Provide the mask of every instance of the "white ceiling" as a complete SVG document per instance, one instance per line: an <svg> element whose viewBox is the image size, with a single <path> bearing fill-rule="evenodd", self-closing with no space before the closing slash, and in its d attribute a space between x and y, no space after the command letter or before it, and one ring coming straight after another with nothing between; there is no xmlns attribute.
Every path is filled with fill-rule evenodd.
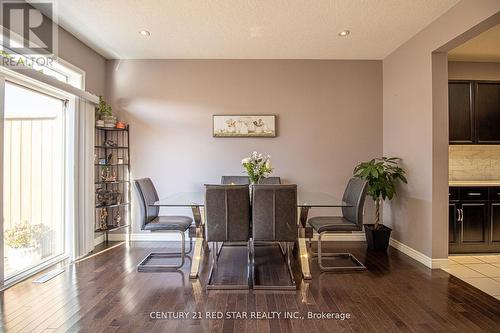
<svg viewBox="0 0 500 333"><path fill-rule="evenodd" d="M450 51L448 55L449 60L458 61L496 62L500 62L500 25L497 25L492 28L484 32L472 39Z"/></svg>
<svg viewBox="0 0 500 333"><path fill-rule="evenodd" d="M60 25L107 58L132 59L174 58L197 59L356 59L382 59L458 2L458 0L162 0L53 0L57 5L57 14ZM338 32L348 28L352 33L346 38L339 37ZM151 32L151 37L143 37L137 32L144 28Z"/></svg>

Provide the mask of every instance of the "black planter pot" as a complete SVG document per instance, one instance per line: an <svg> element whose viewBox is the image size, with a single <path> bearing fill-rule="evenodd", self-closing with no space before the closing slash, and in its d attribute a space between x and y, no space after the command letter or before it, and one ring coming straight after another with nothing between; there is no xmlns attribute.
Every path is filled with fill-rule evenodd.
<svg viewBox="0 0 500 333"><path fill-rule="evenodd" d="M366 237L367 245L370 250L379 251L386 251L388 247L389 243L390 236L392 229L383 225L379 225L379 229L374 229L374 224L365 224L364 227Z"/></svg>

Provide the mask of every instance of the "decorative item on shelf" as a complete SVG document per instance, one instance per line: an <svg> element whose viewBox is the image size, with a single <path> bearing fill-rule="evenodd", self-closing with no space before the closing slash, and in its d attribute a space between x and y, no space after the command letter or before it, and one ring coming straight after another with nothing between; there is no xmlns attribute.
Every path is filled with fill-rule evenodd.
<svg viewBox="0 0 500 333"><path fill-rule="evenodd" d="M118 205L122 203L121 202L122 196L120 192L116 190L107 190L103 188L96 189L97 203L100 206Z"/></svg>
<svg viewBox="0 0 500 333"><path fill-rule="evenodd" d="M120 164L124 164L124 158L122 157L118 157L117 160L117 164L122 165Z"/></svg>
<svg viewBox="0 0 500 333"><path fill-rule="evenodd" d="M241 161L242 165L249 177L251 184L257 184L261 178L264 178L271 174L273 170L270 159L272 159L270 155L265 156L254 151L250 157L245 158Z"/></svg>
<svg viewBox="0 0 500 333"><path fill-rule="evenodd" d="M113 182L117 180L117 178L116 171L111 171L111 168L107 167L103 167L101 171L101 180L105 182Z"/></svg>
<svg viewBox="0 0 500 333"><path fill-rule="evenodd" d="M96 126L99 127L106 127L106 121L107 117L113 117L112 112L112 108L106 103L102 97L103 96L99 96L99 102L97 107L96 108L95 119L96 117Z"/></svg>
<svg viewBox="0 0 500 333"><path fill-rule="evenodd" d="M122 202L122 197L121 193L117 190L114 190L113 193L113 195L115 199L116 204L120 205Z"/></svg>
<svg viewBox="0 0 500 333"><path fill-rule="evenodd" d="M114 216L113 220L114 222L114 226L117 227L121 225L120 222L121 224L121 219L122 219L121 215L119 211L118 210Z"/></svg>
<svg viewBox="0 0 500 333"><path fill-rule="evenodd" d="M119 129L126 129L126 123L122 121L117 121L116 124L116 128Z"/></svg>
<svg viewBox="0 0 500 333"><path fill-rule="evenodd" d="M107 163L107 159L105 158L99 158L98 163L100 165L106 165Z"/></svg>
<svg viewBox="0 0 500 333"><path fill-rule="evenodd" d="M400 158L394 157L390 158L384 157L380 158L376 158L366 162L363 162L356 166L353 172L354 176L366 180L368 183L367 195L371 196L374 201L376 210L375 215L375 224L365 224L364 227L368 248L374 250L383 251L387 250L392 229L380 223L380 206L385 199L391 200L396 192L395 184L397 180L407 184L406 174L405 170L399 167Z"/></svg>
<svg viewBox="0 0 500 333"><path fill-rule="evenodd" d="M104 120L104 127L107 128L114 128L116 124L116 117L114 116L105 116L103 120Z"/></svg>
<svg viewBox="0 0 500 333"><path fill-rule="evenodd" d="M115 141L111 140L106 140L105 142L104 140L103 146L111 148L116 147L117 147L117 143Z"/></svg>
<svg viewBox="0 0 500 333"><path fill-rule="evenodd" d="M99 223L100 221L99 227L101 230L105 230L108 229L107 222L108 213L106 208L102 208L100 212L99 219Z"/></svg>

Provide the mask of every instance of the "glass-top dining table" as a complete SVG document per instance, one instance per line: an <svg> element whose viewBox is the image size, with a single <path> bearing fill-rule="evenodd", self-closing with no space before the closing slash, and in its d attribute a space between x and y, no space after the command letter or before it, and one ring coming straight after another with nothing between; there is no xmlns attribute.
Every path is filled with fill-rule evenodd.
<svg viewBox="0 0 500 333"><path fill-rule="evenodd" d="M298 255L300 259L303 278L307 280L312 278L309 265L309 258L306 244L306 240L312 238L313 234L312 228L306 224L310 208L321 207L327 207L331 208L340 207L349 207L351 206L340 199L325 193L317 192L308 192L298 191L297 196L297 208L298 212L297 231L298 232L297 245ZM198 275L204 241L204 209L205 199L203 190L195 192L180 192L169 195L155 202L152 206L159 207L191 207L195 224L195 230L190 231L195 239L195 245L193 254L190 274L190 278L197 279Z"/></svg>

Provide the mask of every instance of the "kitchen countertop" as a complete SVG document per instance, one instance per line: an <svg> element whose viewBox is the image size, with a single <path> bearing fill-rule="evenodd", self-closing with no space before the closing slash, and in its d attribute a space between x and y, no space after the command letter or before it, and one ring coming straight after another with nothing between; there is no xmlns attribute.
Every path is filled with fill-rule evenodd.
<svg viewBox="0 0 500 333"><path fill-rule="evenodd" d="M500 180L466 180L460 181L454 180L450 180L449 182L449 186L475 186L479 187L482 186L486 187L491 186L500 186Z"/></svg>

